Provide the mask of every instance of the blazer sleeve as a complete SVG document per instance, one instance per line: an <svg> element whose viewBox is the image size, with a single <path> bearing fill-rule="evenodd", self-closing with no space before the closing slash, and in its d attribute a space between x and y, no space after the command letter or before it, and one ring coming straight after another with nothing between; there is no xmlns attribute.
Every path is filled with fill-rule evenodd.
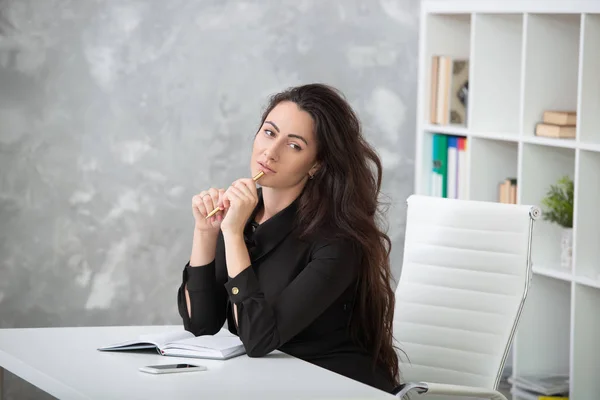
<svg viewBox="0 0 600 400"><path fill-rule="evenodd" d="M317 245L312 253L311 260L297 277L271 302L267 302L252 268L247 268L235 277L229 279L224 285L231 302L237 305L238 322L237 333L245 346L248 357L261 357L280 347L305 328L329 307L353 282L357 276L360 261L356 249L347 242L337 240Z"/></svg>
<svg viewBox="0 0 600 400"><path fill-rule="evenodd" d="M226 317L227 297L223 283L219 284L217 281L215 271L215 262L214 259L211 263L203 266L193 267L188 262L184 268L182 281L177 294L177 300L179 313L183 320L184 329L188 330L197 336L204 335L211 335L215 334L223 327ZM189 318L185 295L185 291L186 285L189 294L191 306L191 318Z"/></svg>

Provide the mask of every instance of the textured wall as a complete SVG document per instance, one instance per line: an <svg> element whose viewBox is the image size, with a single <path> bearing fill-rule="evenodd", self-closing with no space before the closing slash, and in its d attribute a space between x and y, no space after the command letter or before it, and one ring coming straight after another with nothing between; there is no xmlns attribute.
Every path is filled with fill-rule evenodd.
<svg viewBox="0 0 600 400"><path fill-rule="evenodd" d="M272 1L175 0L155 1L0 0L0 165L0 328L52 326L179 323L174 296L190 251L193 221L189 205L192 195L210 185L224 186L247 173L252 138L268 95L287 86L316 81L330 83L343 90L360 115L368 138L375 144L385 163L384 191L394 205L389 212L389 232L394 242L393 264L396 275L401 265L404 223L403 200L412 192L417 68L418 0Z"/></svg>

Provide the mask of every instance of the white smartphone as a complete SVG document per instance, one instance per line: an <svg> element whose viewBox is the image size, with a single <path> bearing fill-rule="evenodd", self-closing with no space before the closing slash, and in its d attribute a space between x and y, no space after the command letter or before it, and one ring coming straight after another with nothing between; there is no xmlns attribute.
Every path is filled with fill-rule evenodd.
<svg viewBox="0 0 600 400"><path fill-rule="evenodd" d="M146 366L139 368L139 371L154 374L164 374L171 373L188 372L203 371L207 370L206 366L200 365L186 364L182 363L180 364L170 364L154 365Z"/></svg>

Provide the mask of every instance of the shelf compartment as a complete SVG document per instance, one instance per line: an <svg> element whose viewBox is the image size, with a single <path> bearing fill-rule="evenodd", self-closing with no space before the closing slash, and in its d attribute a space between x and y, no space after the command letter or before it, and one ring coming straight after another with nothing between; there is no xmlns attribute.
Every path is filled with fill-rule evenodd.
<svg viewBox="0 0 600 400"><path fill-rule="evenodd" d="M494 140L475 137L469 139L469 145L471 148L471 156L469 172L470 174L470 193L469 198L475 200L490 201L499 202L499 196L498 185L506 179L517 177L518 155L518 144L513 142Z"/></svg>
<svg viewBox="0 0 600 400"><path fill-rule="evenodd" d="M475 14L473 20L473 28L472 75L469 82L469 126L473 132L491 132L516 135L520 132L520 110L522 50L523 42L523 14Z"/></svg>
<svg viewBox="0 0 600 400"><path fill-rule="evenodd" d="M530 289L522 314L515 341L515 360L514 373L518 375L554 373L565 374L569 372L571 301L571 283L539 275L533 275Z"/></svg>
<svg viewBox="0 0 600 400"><path fill-rule="evenodd" d="M600 289L576 284L574 298L575 304L573 338L573 361L572 366L573 370L571 384L571 399L581 399L595 397L600 393L600 382L598 375L600 368L600 326Z"/></svg>
<svg viewBox="0 0 600 400"><path fill-rule="evenodd" d="M457 167L459 162L461 167L455 171L454 176L449 170L451 162L450 151L450 138L466 139L466 136L449 134L440 131L430 130L423 133L422 145L419 165L416 167L420 169L421 178L415 192L422 194L444 197L451 197L451 192L449 185L454 181L457 194L459 198L466 199L468 195L468 145L468 139L462 152L457 147L455 155L457 164L452 164ZM434 175L434 153L440 152L440 169ZM444 170L446 175L445 179L446 195L443 196L441 187L444 177L440 170ZM440 136L445 142L434 144L435 136ZM441 146L436 150L433 146ZM452 181L452 177L457 180ZM434 183L438 189L434 188ZM464 178L464 182L460 180Z"/></svg>
<svg viewBox="0 0 600 400"><path fill-rule="evenodd" d="M529 136L535 136L535 125L542 120L543 112L547 110L577 110L577 96L580 32L581 18L579 14L525 14L524 81L522 133Z"/></svg>
<svg viewBox="0 0 600 400"><path fill-rule="evenodd" d="M580 107L578 119L578 123L579 127L578 131L580 140L585 143L592 143L596 144L600 143L600 101L600 14L584 14L582 18L582 28L583 32L582 47L582 58L580 88Z"/></svg>
<svg viewBox="0 0 600 400"><path fill-rule="evenodd" d="M423 92L423 105L421 119L426 124L430 122L431 93L432 81L431 77L432 65L432 57L438 55L444 55L456 58L466 59L470 58L471 46L471 13L467 14L429 14L425 20L425 44L423 65L424 65L423 75L425 84L422 88Z"/></svg>
<svg viewBox="0 0 600 400"><path fill-rule="evenodd" d="M574 178L575 162L575 150L571 149L527 143L522 143L522 154L521 175L518 179L520 204L536 205L543 208L541 203L551 185L556 183L564 175ZM546 270L550 269L570 273L571 271L560 268L560 249L562 229L556 224L541 219L536 221L533 232L532 255L533 266L538 266Z"/></svg>
<svg viewBox="0 0 600 400"><path fill-rule="evenodd" d="M600 210L598 206L598 199L600 199L600 153L580 150L578 156L578 174L575 191L575 219L574 223L576 239L575 250L575 275L600 283L600 266L598 262L600 258L600 247L598 241L600 234Z"/></svg>

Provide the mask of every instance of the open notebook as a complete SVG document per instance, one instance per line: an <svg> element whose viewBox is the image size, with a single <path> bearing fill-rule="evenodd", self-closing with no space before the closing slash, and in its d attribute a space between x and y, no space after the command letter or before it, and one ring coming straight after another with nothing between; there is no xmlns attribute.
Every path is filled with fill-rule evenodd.
<svg viewBox="0 0 600 400"><path fill-rule="evenodd" d="M161 333L142 335L134 339L112 344L98 348L101 351L123 351L155 348L160 355L183 357L211 359L225 360L240 355L245 354L245 349L239 337L233 335L226 330L222 330L215 335L194 336L192 333L184 330L175 330Z"/></svg>

